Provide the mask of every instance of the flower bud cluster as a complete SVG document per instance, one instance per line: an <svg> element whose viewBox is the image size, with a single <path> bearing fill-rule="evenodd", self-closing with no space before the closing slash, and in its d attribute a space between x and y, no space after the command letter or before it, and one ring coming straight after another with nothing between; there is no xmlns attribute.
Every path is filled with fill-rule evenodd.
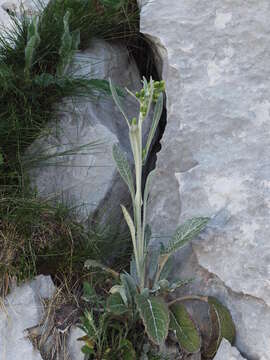
<svg viewBox="0 0 270 360"><path fill-rule="evenodd" d="M160 94L165 91L165 81L163 80L161 81L155 81L154 83L154 87L153 102L156 103L158 99Z"/></svg>
<svg viewBox="0 0 270 360"><path fill-rule="evenodd" d="M144 118L147 114L148 109L150 100L154 102L152 103L156 103L159 97L160 93L161 93L166 90L165 89L165 81L153 81L155 82L150 82L148 83L146 88L144 87L140 92L136 92L136 98L139 100L140 104L140 112ZM150 99L150 95L152 92L152 99Z"/></svg>

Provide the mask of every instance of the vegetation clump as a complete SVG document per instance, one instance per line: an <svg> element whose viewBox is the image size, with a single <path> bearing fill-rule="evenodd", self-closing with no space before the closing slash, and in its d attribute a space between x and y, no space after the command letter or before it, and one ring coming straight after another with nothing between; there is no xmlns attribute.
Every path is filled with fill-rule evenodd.
<svg viewBox="0 0 270 360"><path fill-rule="evenodd" d="M165 89L165 82L147 81L144 77L142 90L135 94L127 92L138 100L140 109L138 118L128 119L121 105L121 101L114 86L110 81L112 95L128 126L130 142L135 165L135 185L133 179L132 172L126 156L116 144L113 149L113 155L119 172L129 189L133 207L133 219L126 208L122 206L123 214L129 228L133 246L133 254L129 272L123 272L118 275L118 283L111 288L103 313L99 318L100 323L96 323L94 311L85 313L82 327L86 333L84 351L88 358L103 359L104 354L113 352L114 348L108 347L107 342L99 348L100 357L96 357L97 342L96 335L98 331L111 324L119 323L124 324L127 330L125 337L118 331L118 336L121 340L117 345L118 353L120 353L123 336L125 340L122 359L136 359L136 352L143 353L145 346L149 349L149 357L145 353L143 359L149 359L153 358L151 354L156 351L161 352L165 343L173 339L177 345L178 349L186 354L194 354L202 351L204 358L212 358L215 354L223 337L233 343L235 335L235 328L230 313L218 300L211 297L190 296L189 299L206 303L208 307L209 322L211 323L210 338L206 343L202 337L199 326L189 313L185 304L187 297L172 300L171 296L180 287L184 286L189 280L171 278L173 265L172 261L172 255L201 232L207 224L210 219L203 217L194 218L186 221L178 227L167 245L162 244L154 247L150 247L151 229L147 221L147 205L152 181L155 175L154 171L150 172L147 178L144 191L142 185L142 169L150 148L163 108L163 93ZM154 113L147 141L144 147L142 140L142 128L149 115L152 104L154 104ZM87 268L100 268L108 272L109 270L93 260L87 260L85 264ZM134 342L129 334L139 333L142 326L146 336ZM129 348L129 358L125 354L125 347ZM93 289L87 289L88 293L93 293ZM107 333L107 327L101 334Z"/></svg>
<svg viewBox="0 0 270 360"><path fill-rule="evenodd" d="M12 28L8 30L1 29L0 38L0 207L0 244L2 248L0 259L0 288L6 294L11 277L21 281L30 277L44 269L45 257L47 271L55 275L55 263L59 264L59 270L70 268L66 266L68 262L74 264L75 258L77 263L84 264L84 254L93 254L99 247L99 256L103 257L104 245L109 237L109 232L102 229L87 231L72 219L68 210L59 205L54 206L46 201L39 199L29 185L27 171L40 158L31 158L25 155L25 151L46 127L49 121L57 121L57 111L56 106L63 98L73 96L86 96L91 100L99 94L110 95L109 85L107 81L85 77L73 77L69 70L75 52L86 48L93 37L98 37L110 40L117 39L127 39L138 32L138 8L135 0L110 1L102 0L51 0L46 8L41 6L40 13L32 16L23 13L21 17L11 14Z"/></svg>

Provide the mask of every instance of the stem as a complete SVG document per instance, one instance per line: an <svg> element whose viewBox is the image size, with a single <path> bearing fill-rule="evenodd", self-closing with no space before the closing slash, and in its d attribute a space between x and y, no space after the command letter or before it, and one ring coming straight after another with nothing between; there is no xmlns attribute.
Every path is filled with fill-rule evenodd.
<svg viewBox="0 0 270 360"><path fill-rule="evenodd" d="M208 296L202 296L192 295L188 295L190 296L185 296L177 298L170 302L168 304L169 307L178 302L185 301L195 300L199 301L208 302Z"/></svg>
<svg viewBox="0 0 270 360"><path fill-rule="evenodd" d="M138 125L132 126L130 130L130 138L131 144L135 165L136 187L136 192L133 206L134 210L134 214L136 231L136 242L134 245L134 250L135 254L137 271L140 281L140 285L141 289L144 288L144 278L145 274L144 265L144 243L142 232L142 189L141 191L142 183L142 119L140 115Z"/></svg>
<svg viewBox="0 0 270 360"><path fill-rule="evenodd" d="M159 266L157 273L155 277L154 283L156 283L159 279L163 269L167 262L170 256L170 254L166 254L163 258L161 264Z"/></svg>
<svg viewBox="0 0 270 360"><path fill-rule="evenodd" d="M140 266L140 285L142 290L144 287L144 277L145 273L144 268L144 240L142 232L142 119L140 115L138 123L138 131L136 135L137 155L136 160L137 164L136 169L136 194L135 198L136 206L137 233L138 249L139 260Z"/></svg>

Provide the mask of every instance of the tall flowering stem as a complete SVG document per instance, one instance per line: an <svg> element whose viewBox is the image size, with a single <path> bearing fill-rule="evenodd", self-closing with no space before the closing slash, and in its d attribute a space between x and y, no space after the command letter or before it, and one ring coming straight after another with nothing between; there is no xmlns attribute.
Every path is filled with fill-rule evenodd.
<svg viewBox="0 0 270 360"><path fill-rule="evenodd" d="M143 290L145 286L146 250L146 241L145 237L147 201L148 195L143 198L142 183L142 169L150 150L151 146L163 108L163 93L165 89L165 85L164 81L159 82L152 79L148 81L144 78L142 82L143 84L141 91L134 94L127 90L130 95L136 98L140 106L139 114L138 118L128 119L121 105L121 101L113 84L110 81L111 91L114 99L126 121L129 128L129 136L135 167L135 187L133 181L130 177L130 170L124 157L119 151L119 149L114 149L113 153L119 172L128 185L131 194L133 209L133 220L126 208L122 206L123 213L130 230L133 244L134 256L140 289ZM154 111L151 125L146 144L144 147L142 138L144 121L149 121L151 107L154 107Z"/></svg>

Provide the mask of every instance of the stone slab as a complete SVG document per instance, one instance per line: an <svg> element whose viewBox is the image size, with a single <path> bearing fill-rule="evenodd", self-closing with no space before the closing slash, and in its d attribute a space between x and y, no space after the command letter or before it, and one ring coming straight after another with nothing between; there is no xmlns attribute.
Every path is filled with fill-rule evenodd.
<svg viewBox="0 0 270 360"><path fill-rule="evenodd" d="M169 6L167 0L153 0L142 6L141 30L153 43L160 58L163 77L167 84L167 126L161 143L162 147L157 160L157 177L153 187L149 218L155 235L167 239L179 223L193 216L210 216L212 220L206 232L193 243L193 253L198 271L202 271L201 285L197 284L197 291L213 292L230 307L237 325L237 347L251 359L270 359L270 327L269 323L270 309L270 266L270 227L269 223L270 207L270 164L269 160L270 146L269 134L270 130L270 55L269 28L270 3L265 0L250 0L245 2L238 0L171 0ZM213 276L216 282L209 287L205 286L207 278ZM190 270L189 275L196 273L194 265Z"/></svg>

